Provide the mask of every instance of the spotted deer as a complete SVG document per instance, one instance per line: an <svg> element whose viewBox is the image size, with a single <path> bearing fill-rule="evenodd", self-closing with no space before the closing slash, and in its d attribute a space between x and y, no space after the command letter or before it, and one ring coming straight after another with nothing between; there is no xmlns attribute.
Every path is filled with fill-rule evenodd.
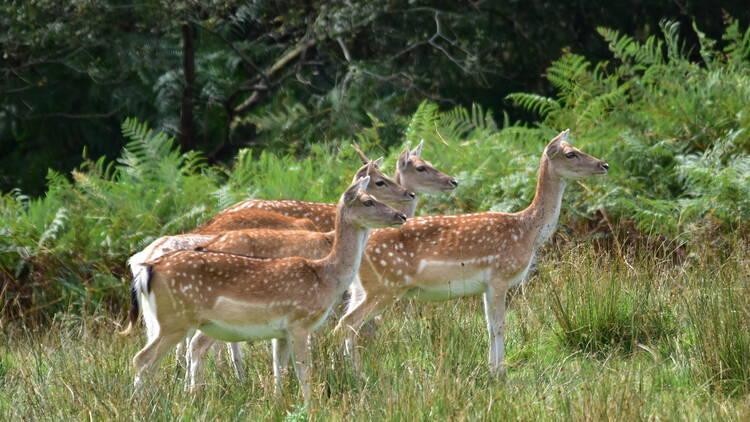
<svg viewBox="0 0 750 422"><path fill-rule="evenodd" d="M254 223L256 213L271 212L282 215L286 218L293 218L312 223L312 230L328 232L334 230L336 204L330 204L291 200L261 200L253 199L244 201L221 212L201 226L194 230L193 233L217 233L232 230L254 228L281 228L274 226L270 226L264 222ZM407 188L385 175L380 169L383 161L382 157L376 160L366 162L355 177L370 176L372 180L366 191L385 203L398 207L408 207L415 201L415 194ZM239 205L248 202L265 205L244 207ZM285 229L308 229L290 226Z"/></svg>
<svg viewBox="0 0 750 422"><path fill-rule="evenodd" d="M350 289L350 300L347 311L337 324L336 331L344 336L346 353L352 358L356 370L361 372L362 366L357 345L358 334L365 321L399 299L409 298L421 301L437 301L482 294L489 335L489 370L500 377L505 375L504 358L505 305L507 289L523 280L538 249L553 233L557 223L566 182L591 175L603 175L608 173L608 164L577 149L567 142L569 133L567 129L554 138L546 147L541 157L535 196L532 203L524 210L516 213L503 213L487 212L470 214L415 217L398 229L375 230L369 240L358 280Z"/></svg>
<svg viewBox="0 0 750 422"><path fill-rule="evenodd" d="M172 251L193 249L200 244L209 242L224 231L253 228L263 228L285 230L314 230L318 227L312 220L283 214L264 209L250 209L245 212L228 214L224 212L216 216L200 227L191 232L186 234L163 236L155 240L141 251L130 257L128 264L134 277L142 270L142 263L155 259ZM408 205L416 200L413 193L384 175L379 167L383 158L365 163L355 174L355 180L365 176L370 176L370 182L366 190L380 200L389 204ZM378 185L379 181L386 185Z"/></svg>
<svg viewBox="0 0 750 422"><path fill-rule="evenodd" d="M289 256L300 256L315 259L325 256L330 250L334 235L333 231L325 233L304 231L282 231L262 229L245 229L228 231L198 246L202 249L273 258ZM398 159L395 180L413 188L415 192L425 192L448 191L454 189L458 184L455 179L438 170L430 163L420 158L423 141L414 150L404 149ZM237 205L250 203L261 204L275 210L306 218L312 218L312 214L323 208L318 207L330 205L298 201L275 201L247 200ZM230 358L238 377L242 378L241 350L238 344L234 343L229 345ZM193 336L190 347L207 350L214 341L208 336L199 332ZM274 371L277 382L275 386L278 392L281 373L287 362L280 362L278 358L278 340L273 341L274 358ZM416 200L399 209L409 217L415 216ZM364 164L373 163L361 150L358 145L352 145ZM302 204L299 209L295 207L289 207L290 204ZM322 219L317 221L327 224L324 212ZM229 208L224 213L231 213L233 208Z"/></svg>
<svg viewBox="0 0 750 422"><path fill-rule="evenodd" d="M370 228L400 226L407 220L404 214L384 204L365 192L370 176L355 181L342 195L337 206L334 241L330 253L318 260L295 257L276 259L257 259L229 253L198 251L178 251L145 264L147 270L134 279L132 286L132 306L129 316L129 324L123 334L131 334L142 307L149 343L132 358L136 371L134 384L137 390L142 387L145 377L164 354L191 330L197 329L221 341L243 341L272 338L284 339L287 354L293 351L296 372L306 404L310 401L311 393L309 377L310 354L306 343L308 334L321 325L334 303L349 286L357 273ZM191 369L193 380L198 379L201 368L194 365Z"/></svg>
<svg viewBox="0 0 750 422"><path fill-rule="evenodd" d="M179 250L191 250L201 244L209 242L224 231L251 228L265 228L281 230L317 230L316 223L310 219L281 214L265 209L256 208L234 213L221 213L190 233L184 234L163 236L155 240L142 250L129 258L128 263L134 278L143 270L142 264L171 252ZM395 205L409 206L411 202L416 201L416 195L392 180L379 169L383 161L382 157L376 160L368 160L355 173L354 180L366 176L370 176L367 192L384 202ZM242 379L241 360L241 352L237 344L230 344L229 354L238 376ZM177 346L177 362L182 363L185 350L184 345ZM282 257L278 254L258 253L257 256ZM331 204L333 213L335 218L335 204ZM331 250L329 246L323 255L315 255L321 257ZM333 227L330 232L330 239L333 240ZM295 201L268 201L282 203Z"/></svg>
<svg viewBox="0 0 750 422"><path fill-rule="evenodd" d="M430 193L446 191L451 191L458 186L458 182L452 177L437 169L429 162L421 158L423 142L418 145L413 151L406 147L398 158L395 172L394 181L410 192L421 193ZM217 217L230 219L235 215L240 215L248 210L264 209L293 217L311 220L317 227L316 231L329 232L333 230L335 210L335 204L290 200L273 200L249 199L238 203L221 212ZM393 205L409 216L413 216L417 205L417 198L413 201ZM372 161L354 144L355 150L365 164L374 163L379 167L383 159ZM394 182L386 178L372 180L377 187L385 188ZM376 190L371 189L369 193L390 204L389 198L381 197ZM204 226L212 226L211 221ZM249 227L233 227L237 228L251 228ZM227 230L233 228L222 227Z"/></svg>

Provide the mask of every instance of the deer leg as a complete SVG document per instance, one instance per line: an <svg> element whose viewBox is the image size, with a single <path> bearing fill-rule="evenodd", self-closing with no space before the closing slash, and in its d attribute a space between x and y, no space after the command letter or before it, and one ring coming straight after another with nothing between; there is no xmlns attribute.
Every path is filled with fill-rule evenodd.
<svg viewBox="0 0 750 422"><path fill-rule="evenodd" d="M367 296L358 303L352 302L345 315L341 318L334 331L343 334L345 341L345 354L350 357L356 371L361 374L363 370L362 362L358 351L357 340L362 326L372 314L380 311L387 305L395 301L397 296L384 296L373 295Z"/></svg>
<svg viewBox="0 0 750 422"><path fill-rule="evenodd" d="M309 407L311 398L310 375L310 365L311 359L307 339L309 332L301 329L292 331L290 338L294 354L294 359L295 371L297 375L304 398L305 406Z"/></svg>
<svg viewBox="0 0 750 422"><path fill-rule="evenodd" d="M489 337L489 357L488 357L490 373L500 378L504 378L506 370L504 363L504 343L506 295L507 289L496 289L490 285L487 285L484 295L484 305Z"/></svg>
<svg viewBox="0 0 750 422"><path fill-rule="evenodd" d="M215 340L201 332L196 332L190 341L187 354L187 360L190 365L188 369L188 376L186 376L185 384L189 391L196 392L203 383L204 356L206 352L215 344Z"/></svg>
<svg viewBox="0 0 750 422"><path fill-rule="evenodd" d="M282 379L283 373L286 369L290 359L291 353L291 341L287 338L272 339L273 357L273 365L275 381L274 384L274 393L280 396L282 389Z"/></svg>
<svg viewBox="0 0 750 422"><path fill-rule="evenodd" d="M227 349L233 366L235 370L237 376L240 381L244 380L244 370L242 364L242 356L241 343L237 342L231 342L227 344Z"/></svg>
<svg viewBox="0 0 750 422"><path fill-rule="evenodd" d="M152 372L155 365L168 349L181 341L185 337L186 331L180 331L166 334L159 334L155 337L142 349L134 356L133 361L136 371L136 375L134 381L134 387L136 391L140 391L144 383L144 378Z"/></svg>
<svg viewBox="0 0 750 422"><path fill-rule="evenodd" d="M184 367L186 371L189 371L190 365L188 355L188 351L190 344L191 339L195 332L195 330L190 330L185 338L181 341L177 343L175 350L175 359L176 365L180 368Z"/></svg>

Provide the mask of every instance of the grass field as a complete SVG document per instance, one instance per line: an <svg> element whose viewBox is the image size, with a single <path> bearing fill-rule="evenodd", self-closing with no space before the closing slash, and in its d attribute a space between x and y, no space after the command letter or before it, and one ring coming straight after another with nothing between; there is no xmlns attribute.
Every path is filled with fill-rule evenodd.
<svg viewBox="0 0 750 422"><path fill-rule="evenodd" d="M145 342L145 334L122 338L115 333L123 315L61 316L49 327L5 326L0 343L0 420L489 420L748 420L750 413L750 300L748 244L736 241L725 248L725 256L707 258L691 255L678 260L663 252L664 259L638 257L655 255L631 251L622 257L585 243L548 246L540 257L539 272L510 300L507 336L508 379L503 382L489 377L485 360L487 344L481 301L478 297L434 304L402 303L389 310L363 345L366 375L359 380L341 354L331 331L333 319L318 331L313 345L315 394L311 407L305 411L294 374L286 376L283 397L273 396L270 342L257 342L246 348L246 381L239 382L222 354L213 353L203 391L193 396L182 390L183 377L171 354L163 360L146 393L133 398L131 357Z"/></svg>
<svg viewBox="0 0 750 422"><path fill-rule="evenodd" d="M556 94L516 93L507 98L539 119L532 122L511 122L508 114L474 105L446 110L426 101L399 127L386 127L374 113L369 127L352 128L351 137L311 139L301 151L269 148L242 149L228 165L207 165L201 152L180 150L169 135L133 118L123 121L122 134L130 140L117 160L88 158L70 175L49 171L45 195L33 198L16 189L0 194L0 421L11 420L501 420L750 420L750 148L750 30L731 19L719 43L695 29L700 42L700 62L684 47L677 23L662 21L662 34L642 40L604 28L598 30L612 52L612 59L595 63L580 54L565 52L545 73ZM246 381L236 380L223 353L213 353L204 390L193 397L182 390L183 376L170 353L143 394L133 397L131 357L145 344L145 335L118 337L128 298L126 258L160 236L188 231L226 207L246 198L334 201L360 163L350 145L355 140L372 156L385 155L388 172L404 146L425 140L425 157L461 182L453 194L428 195L420 205L420 215L483 211L516 212L532 200L540 155L546 143L562 129L570 128L576 146L612 165L608 177L578 181L566 190L556 240L541 250L537 273L510 299L506 335L508 379L493 379L486 368L487 338L480 297L435 304L398 303L362 343L366 374L359 379L340 352L340 343L332 337L333 317L314 336L314 399L304 410L295 377L287 376L282 397L273 396L270 342L253 343L246 351ZM401 133L398 141L383 135Z"/></svg>

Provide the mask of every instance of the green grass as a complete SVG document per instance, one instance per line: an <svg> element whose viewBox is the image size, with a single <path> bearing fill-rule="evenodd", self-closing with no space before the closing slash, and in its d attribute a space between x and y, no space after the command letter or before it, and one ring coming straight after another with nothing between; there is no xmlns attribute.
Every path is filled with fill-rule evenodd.
<svg viewBox="0 0 750 422"><path fill-rule="evenodd" d="M540 274L514 295L509 306L507 341L508 380L494 380L487 371L485 329L480 298L433 304L401 303L386 312L374 335L363 342L365 377L359 380L341 355L331 332L334 320L323 326L314 339L314 398L310 409L304 410L294 374L286 376L283 397L273 397L269 341L246 346L246 381L236 380L223 354L214 353L207 367L207 387L194 397L185 392L171 353L164 359L145 394L133 397L131 357L144 343L144 334L123 338L114 333L122 315L60 316L49 326L7 326L0 340L0 420L71 420L463 420L746 420L750 415L750 388L748 335L750 300L746 246L738 241L733 254L723 261L689 260L676 265L648 259L603 254L590 245L550 247L539 261ZM574 341L582 330L597 341Z"/></svg>

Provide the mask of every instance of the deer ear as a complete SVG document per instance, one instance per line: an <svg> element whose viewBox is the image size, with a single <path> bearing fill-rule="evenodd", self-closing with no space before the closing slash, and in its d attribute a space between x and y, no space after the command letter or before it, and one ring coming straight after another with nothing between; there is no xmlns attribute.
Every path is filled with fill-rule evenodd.
<svg viewBox="0 0 750 422"><path fill-rule="evenodd" d="M409 158L410 156L410 152L409 148L405 148L401 153L398 158L397 165L402 168L406 166Z"/></svg>
<svg viewBox="0 0 750 422"><path fill-rule="evenodd" d="M357 177L353 183L347 189L343 195L343 200L345 204L350 204L357 199L358 192L361 190L366 190L370 180L370 176L366 176L362 177Z"/></svg>
<svg viewBox="0 0 750 422"><path fill-rule="evenodd" d="M422 149L424 141L425 140L421 140L417 147L413 150L411 151L411 155L413 155L419 157L421 154Z"/></svg>
<svg viewBox="0 0 750 422"><path fill-rule="evenodd" d="M545 150L547 157L552 158L559 154L562 150L561 142L566 140L570 129L566 129L566 130L557 135L547 146Z"/></svg>
<svg viewBox="0 0 750 422"><path fill-rule="evenodd" d="M371 178L369 175L362 178L358 181L359 183L359 190L366 191L371 179Z"/></svg>
<svg viewBox="0 0 750 422"><path fill-rule="evenodd" d="M377 159L371 162L373 166L377 167L375 168L380 168L382 165L384 161L384 156L383 158L382 156Z"/></svg>

